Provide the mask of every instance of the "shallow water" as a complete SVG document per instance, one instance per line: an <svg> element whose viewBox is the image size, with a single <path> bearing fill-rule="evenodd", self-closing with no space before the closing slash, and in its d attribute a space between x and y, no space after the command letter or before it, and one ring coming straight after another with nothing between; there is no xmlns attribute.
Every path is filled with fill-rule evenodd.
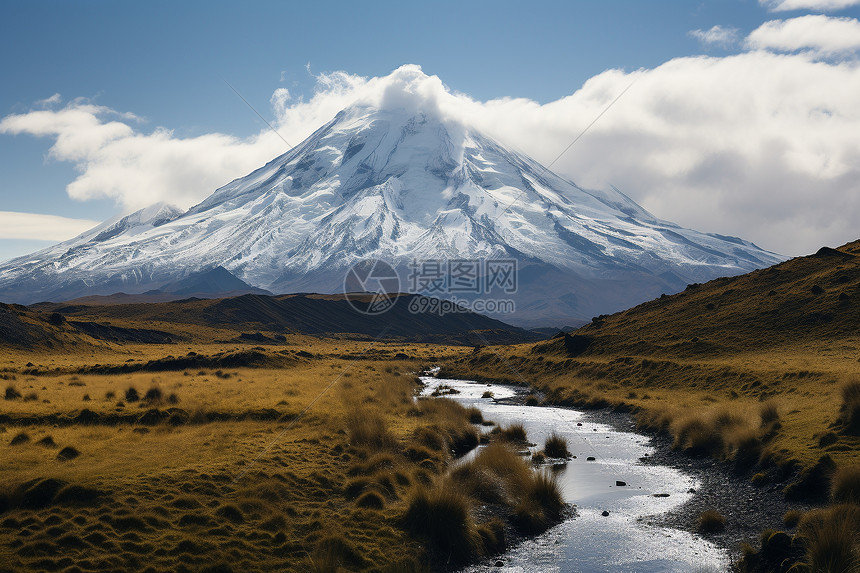
<svg viewBox="0 0 860 573"><path fill-rule="evenodd" d="M607 425L589 422L581 411L560 408L502 404L495 401L514 396L516 391L511 387L466 381L423 377L425 396L444 384L460 392L447 396L467 406L475 405L481 409L485 418L504 426L518 421L525 427L529 441L536 444L531 451L541 450L545 440L553 431L567 438L569 451L577 458L550 466L557 476L566 501L576 505L577 516L532 539L525 541L502 556L504 567L497 567L492 563L470 567L465 571L542 572L624 572L639 573L662 572L724 571L728 564L728 555L717 546L689 532L651 525L650 518L678 507L692 496L688 491L699 487L697 480L674 468L640 464L640 458L654 453L648 438L631 432L616 431ZM492 391L494 398L481 398L485 391ZM626 486L617 486L616 481L626 482ZM670 494L655 498L654 494Z"/></svg>

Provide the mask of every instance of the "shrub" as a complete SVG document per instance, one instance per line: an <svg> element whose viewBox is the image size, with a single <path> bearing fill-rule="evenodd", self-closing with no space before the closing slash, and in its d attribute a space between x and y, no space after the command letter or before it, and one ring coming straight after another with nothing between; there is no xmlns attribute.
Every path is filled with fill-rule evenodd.
<svg viewBox="0 0 860 573"><path fill-rule="evenodd" d="M105 395L105 399L109 401L113 400L115 397L115 392L113 391L107 391Z"/></svg>
<svg viewBox="0 0 860 573"><path fill-rule="evenodd" d="M481 397L486 399L487 398L492 399L494 396L493 392L489 391L484 391Z"/></svg>
<svg viewBox="0 0 860 573"><path fill-rule="evenodd" d="M714 510L706 510L700 514L698 524L698 530L703 533L717 533L723 531L725 528L726 521L723 515Z"/></svg>
<svg viewBox="0 0 860 573"><path fill-rule="evenodd" d="M6 387L5 391L4 400L12 400L16 399L21 398L21 394L15 389L14 385L10 385Z"/></svg>
<svg viewBox="0 0 860 573"><path fill-rule="evenodd" d="M836 471L832 478L830 492L831 500L835 503L845 503L860 504L860 466L849 466L840 468Z"/></svg>
<svg viewBox="0 0 860 573"><path fill-rule="evenodd" d="M432 558L448 562L465 563L480 546L480 538L476 530L470 514L469 500L462 494L450 486L438 486L433 488L417 487L409 500L403 520L405 528L414 535L426 540Z"/></svg>
<svg viewBox="0 0 860 573"><path fill-rule="evenodd" d="M137 402L140 398L138 392L134 387L131 387L126 390L125 395L125 401L130 403Z"/></svg>
<svg viewBox="0 0 860 573"><path fill-rule="evenodd" d="M35 392L29 392L24 396L23 400L26 401L37 401L38 399L38 394Z"/></svg>
<svg viewBox="0 0 860 573"><path fill-rule="evenodd" d="M17 445L29 442L30 438L28 434L21 432L12 438L9 445Z"/></svg>
<svg viewBox="0 0 860 573"><path fill-rule="evenodd" d="M528 395L525 400L525 405L528 406L538 406L539 402L538 398L536 396L532 395Z"/></svg>
<svg viewBox="0 0 860 573"><path fill-rule="evenodd" d="M544 452L547 456L554 458L565 458L569 457L568 444L566 438L563 437L553 432L545 441Z"/></svg>

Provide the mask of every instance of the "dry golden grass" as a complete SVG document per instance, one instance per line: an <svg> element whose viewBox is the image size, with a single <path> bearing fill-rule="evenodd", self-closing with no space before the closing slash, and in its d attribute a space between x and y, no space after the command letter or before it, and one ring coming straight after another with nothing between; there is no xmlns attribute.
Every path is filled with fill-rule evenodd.
<svg viewBox="0 0 860 573"><path fill-rule="evenodd" d="M283 368L228 367L158 372L90 373L94 364L120 366L191 352L206 356L254 349L221 344L113 347L93 350L94 355L5 353L3 379L22 393L37 392L40 400L0 400L0 484L0 564L15 571L72 569L119 570L170 569L180 565L192 571L222 565L239 571L377 570L421 571L428 561L424 546L405 531L401 521L408 495L418 483L431 483L452 458L446 449L430 452L432 463L414 462L400 453L420 428L441 432L447 441L454 428L472 427L464 411L449 421L450 405L416 407L411 400L421 356L461 350L400 344L381 345L379 354L366 353L367 342L310 340L313 344L291 347L291 362ZM59 461L58 453L71 446L81 454L70 461ZM14 435L24 432L30 440L11 446ZM141 399L129 403L125 391L134 388ZM420 360L392 360L400 352Z"/></svg>

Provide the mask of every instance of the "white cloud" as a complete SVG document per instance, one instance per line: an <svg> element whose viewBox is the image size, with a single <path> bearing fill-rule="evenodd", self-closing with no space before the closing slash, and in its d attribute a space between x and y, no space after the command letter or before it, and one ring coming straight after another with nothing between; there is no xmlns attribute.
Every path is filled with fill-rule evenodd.
<svg viewBox="0 0 860 573"><path fill-rule="evenodd" d="M503 98L482 102L451 91L435 76L425 76L417 66L405 66L384 77L367 78L339 72L318 75L316 91L309 98L292 98L278 90L272 96L276 127L287 140L296 144L352 102L430 110L454 122L470 124L548 164L635 78L637 83L552 168L584 186L603 189L612 183L660 217L703 231L737 235L784 254L800 254L857 239L860 214L860 118L855 95L860 92L859 63L818 61L811 55L755 51L721 58L703 57L677 58L655 68L628 73L611 69L590 79L573 94L543 105L524 98ZM51 136L56 139L51 153L60 160L74 161L82 173L69 187L69 194L81 198L111 195L130 208L162 200L188 207L231 179L246 174L284 151L284 143L268 129L245 141L220 134L180 139L164 128L145 135L133 127L134 119L119 121L107 111L79 101L53 112L39 111L3 119L0 131Z"/></svg>
<svg viewBox="0 0 860 573"><path fill-rule="evenodd" d="M688 32L689 36L696 38L703 46L708 47L712 46L722 48L729 48L735 45L739 38L739 30L736 28L716 25L707 30L696 29Z"/></svg>
<svg viewBox="0 0 860 573"><path fill-rule="evenodd" d="M142 133L132 125L139 122L133 114L120 114L106 107L93 105L77 99L59 110L35 110L27 113L7 116L0 123L0 133L52 137L55 141L49 152L50 158L74 163L81 174L67 186L68 194L75 199L114 198L127 212L163 200L187 208L209 194L216 188L260 166L262 162L285 151L285 146L275 133L267 130L245 141L218 133L189 138L176 138L170 130L158 127L150 133Z"/></svg>
<svg viewBox="0 0 860 573"><path fill-rule="evenodd" d="M45 108L46 107L51 107L61 103L62 99L61 94L55 93L48 98L36 101L34 105L37 107Z"/></svg>
<svg viewBox="0 0 860 573"><path fill-rule="evenodd" d="M806 51L822 57L853 54L860 50L860 21L852 18L836 18L819 15L808 15L786 20L777 20L766 22L750 33L745 42L747 48L787 52Z"/></svg>
<svg viewBox="0 0 860 573"><path fill-rule="evenodd" d="M854 6L860 5L860 0L759 0L759 4L768 8L768 10L775 12L784 11L799 10L804 9L818 11L831 11L840 10Z"/></svg>
<svg viewBox="0 0 860 573"><path fill-rule="evenodd" d="M65 241L96 226L99 222L90 220L69 218L59 216L31 213L0 211L0 239L14 239L60 241Z"/></svg>

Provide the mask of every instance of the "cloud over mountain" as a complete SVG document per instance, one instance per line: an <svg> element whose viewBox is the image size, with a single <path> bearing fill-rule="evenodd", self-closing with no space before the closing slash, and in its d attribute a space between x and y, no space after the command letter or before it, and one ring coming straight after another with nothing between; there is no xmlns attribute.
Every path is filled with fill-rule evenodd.
<svg viewBox="0 0 860 573"><path fill-rule="evenodd" d="M856 58L844 58L852 43L827 31L860 26L854 19L809 16L765 24L746 38L747 51L723 57L686 57L673 59L655 68L632 71L608 70L591 78L573 94L542 104L529 99L506 97L481 102L446 87L440 78L423 73L418 66L406 65L385 76L368 78L343 72L319 73L314 94L297 99L284 89L275 90L271 99L274 126L285 140L296 144L348 105L362 101L381 107L420 108L471 125L548 164L632 82L636 84L552 168L582 185L601 189L613 184L650 210L688 227L744 236L769 249L790 254L810 252L822 244L840 244L857 237L855 221L860 217L860 151L855 134L860 131L855 95L860 92L860 68ZM285 143L268 129L246 139L216 133L183 138L164 128L147 129L141 119L78 99L63 106L52 96L31 112L8 116L0 122L0 133L53 137L51 158L74 163L81 173L67 188L74 198L112 197L128 211L161 200L188 208L220 186L285 151ZM809 33L789 42L786 33L799 26ZM843 55L837 60L820 57L837 52Z"/></svg>

